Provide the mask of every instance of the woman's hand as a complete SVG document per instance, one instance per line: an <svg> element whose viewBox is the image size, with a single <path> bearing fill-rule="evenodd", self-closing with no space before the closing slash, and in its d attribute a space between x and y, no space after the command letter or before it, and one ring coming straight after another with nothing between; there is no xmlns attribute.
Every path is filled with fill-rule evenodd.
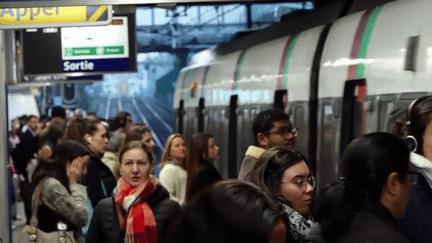
<svg viewBox="0 0 432 243"><path fill-rule="evenodd" d="M85 157L87 156L82 156L84 157L79 157L75 158L72 162L67 164L66 172L69 179L70 183L77 183L82 175L83 175L83 166L86 162L87 164L88 158Z"/></svg>

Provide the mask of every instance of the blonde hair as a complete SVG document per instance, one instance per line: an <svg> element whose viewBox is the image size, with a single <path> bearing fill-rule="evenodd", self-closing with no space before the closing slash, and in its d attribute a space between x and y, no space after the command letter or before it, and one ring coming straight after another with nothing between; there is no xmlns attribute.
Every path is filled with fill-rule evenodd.
<svg viewBox="0 0 432 243"><path fill-rule="evenodd" d="M186 141L185 139L182 135L178 133L174 133L169 136L166 141L165 144L161 160L159 165L162 169L168 161L173 160L173 159L170 154L171 152L171 146L175 138L182 138L186 145ZM183 162L180 166L185 169L186 167L185 162L186 164L187 158L184 158Z"/></svg>

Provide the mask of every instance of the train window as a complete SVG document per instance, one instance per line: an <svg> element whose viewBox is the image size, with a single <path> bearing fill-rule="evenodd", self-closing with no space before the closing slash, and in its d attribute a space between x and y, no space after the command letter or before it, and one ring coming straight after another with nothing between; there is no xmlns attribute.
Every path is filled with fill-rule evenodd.
<svg viewBox="0 0 432 243"><path fill-rule="evenodd" d="M388 131L387 130L387 124L386 124L388 119L387 118L390 112L393 108L394 107L394 103L393 102L383 101L385 102L380 102L379 107L379 121L378 119L379 127L379 131L384 132Z"/></svg>
<svg viewBox="0 0 432 243"><path fill-rule="evenodd" d="M408 38L408 40L406 53L405 60L405 70L410 71L415 71L416 69L416 62L418 49L419 43L419 36L412 36Z"/></svg>
<svg viewBox="0 0 432 243"><path fill-rule="evenodd" d="M325 185L332 182L337 179L338 169L338 164L340 149L340 133L341 129L340 124L340 116L336 115L337 106L341 104L332 98L328 98L323 101L321 109L321 120L319 123L318 131L319 135L318 136L319 142L317 155L319 159L317 160L322 162L318 164L317 163L315 168L317 173L318 180L320 185Z"/></svg>
<svg viewBox="0 0 432 243"><path fill-rule="evenodd" d="M63 102L68 104L69 103L73 103L76 99L76 85L72 83L66 83L62 85L62 92Z"/></svg>
<svg viewBox="0 0 432 243"><path fill-rule="evenodd" d="M307 152L308 140L306 139L308 135L307 133L308 129L308 127L307 127L309 123L305 120L305 115L304 108L301 104L296 106L295 107L293 125L298 128L298 136L296 139L296 149L302 152L307 155Z"/></svg>
<svg viewBox="0 0 432 243"><path fill-rule="evenodd" d="M399 123L400 122L404 123L406 118L406 111L408 107L412 101L412 99L407 99L409 100L401 100L395 103L389 103L387 109L385 116L382 117L383 121L380 121L380 125L382 125L382 131L394 133L402 137L406 136L405 132L407 132L403 129L402 131L398 129L394 130L394 126L393 126L395 122ZM384 108L382 112L384 113ZM382 115L380 112L380 116Z"/></svg>
<svg viewBox="0 0 432 243"><path fill-rule="evenodd" d="M51 97L55 96L52 94L54 93L53 88L52 86L45 86L43 90L44 90L44 97L46 97L46 105L49 106L53 105L53 98Z"/></svg>
<svg viewBox="0 0 432 243"><path fill-rule="evenodd" d="M277 90L276 92L275 90L274 103L274 108L284 110L286 106L288 103L288 95L287 90Z"/></svg>

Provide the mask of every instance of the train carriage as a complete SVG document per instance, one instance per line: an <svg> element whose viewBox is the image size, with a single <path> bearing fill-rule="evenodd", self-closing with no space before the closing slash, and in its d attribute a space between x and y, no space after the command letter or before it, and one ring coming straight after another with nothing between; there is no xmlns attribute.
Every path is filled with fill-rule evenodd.
<svg viewBox="0 0 432 243"><path fill-rule="evenodd" d="M294 125L300 129L295 148L307 156L317 174L319 187L337 179L338 160L346 145L354 138L364 133L386 130L388 115L394 105L398 103L407 104L415 98L432 91L431 78L432 63L430 56L432 45L430 24L432 1L399 0L361 10L328 23L323 23L304 30L286 34L257 43L252 39L271 30L258 32L237 41L237 49L229 52L230 43L196 54L193 64L182 70L178 80L174 104L176 115L176 129L189 138L193 133L201 131L214 133L216 142L221 145L219 160L215 162L224 177L235 178L247 146L253 143L251 128L252 120L259 111L271 107L281 108L290 115ZM348 11L339 9L341 15L343 11L351 13L359 6L355 0ZM289 26L293 24L289 19L283 25Z"/></svg>

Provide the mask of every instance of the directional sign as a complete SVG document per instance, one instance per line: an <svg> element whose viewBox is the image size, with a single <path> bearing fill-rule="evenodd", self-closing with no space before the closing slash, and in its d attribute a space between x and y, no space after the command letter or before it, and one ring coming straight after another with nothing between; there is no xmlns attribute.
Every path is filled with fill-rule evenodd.
<svg viewBox="0 0 432 243"><path fill-rule="evenodd" d="M64 72L90 72L111 70L120 68L124 69L128 69L129 63L128 18L124 17L113 17L113 21L109 25L101 27L87 27L81 28L77 27L69 28L63 28L61 34L63 69Z"/></svg>
<svg viewBox="0 0 432 243"><path fill-rule="evenodd" d="M106 25L110 23L112 19L112 5L107 6L79 6L57 7L45 7L23 8L8 8L0 9L0 29L36 28L60 27L71 26L103 25Z"/></svg>

